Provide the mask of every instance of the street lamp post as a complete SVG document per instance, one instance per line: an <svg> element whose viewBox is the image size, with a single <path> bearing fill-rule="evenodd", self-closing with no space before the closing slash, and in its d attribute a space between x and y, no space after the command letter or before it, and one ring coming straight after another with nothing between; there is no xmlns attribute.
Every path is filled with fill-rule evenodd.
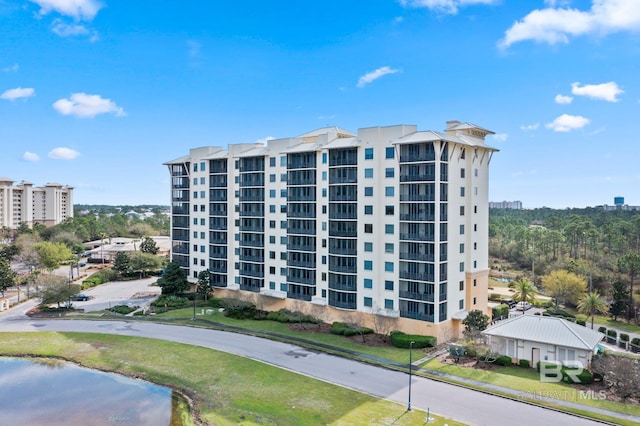
<svg viewBox="0 0 640 426"><path fill-rule="evenodd" d="M190 319L193 321L197 320L196 319L196 306L197 294L198 296L197 290L195 293L194 291L194 295L193 312L193 317Z"/></svg>
<svg viewBox="0 0 640 426"><path fill-rule="evenodd" d="M412 341L410 343L410 352L409 373L409 378L408 399L408 404L407 411L411 411L411 392L412 372L412 350L413 344L416 342Z"/></svg>

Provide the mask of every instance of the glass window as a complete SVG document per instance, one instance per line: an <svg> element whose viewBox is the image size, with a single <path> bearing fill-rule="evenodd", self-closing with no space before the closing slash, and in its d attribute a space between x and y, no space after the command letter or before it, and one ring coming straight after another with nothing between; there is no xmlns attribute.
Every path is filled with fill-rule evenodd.
<svg viewBox="0 0 640 426"><path fill-rule="evenodd" d="M392 224L385 224L385 234L394 234L394 225Z"/></svg>
<svg viewBox="0 0 640 426"><path fill-rule="evenodd" d="M372 148L365 148L365 158L366 160L370 160L373 159L374 149Z"/></svg>
<svg viewBox="0 0 640 426"><path fill-rule="evenodd" d="M198 178L194 177L193 180L193 185L197 185L198 183Z"/></svg>
<svg viewBox="0 0 640 426"><path fill-rule="evenodd" d="M206 196L206 191L200 191L200 198L205 198Z"/></svg>
<svg viewBox="0 0 640 426"><path fill-rule="evenodd" d="M276 211L276 206L274 205L269 205L269 212L271 213L275 213Z"/></svg>
<svg viewBox="0 0 640 426"><path fill-rule="evenodd" d="M270 251L269 254L269 258L271 259L275 259L276 257L276 252L274 251Z"/></svg>
<svg viewBox="0 0 640 426"><path fill-rule="evenodd" d="M270 220L269 223L269 228L271 229L275 229L276 227L276 221L274 220Z"/></svg>
<svg viewBox="0 0 640 426"><path fill-rule="evenodd" d="M274 244L276 243L276 237L272 235L270 236L269 237L269 243Z"/></svg>
<svg viewBox="0 0 640 426"><path fill-rule="evenodd" d="M464 272L464 262L460 262L459 266L459 270L460 272Z"/></svg>
<svg viewBox="0 0 640 426"><path fill-rule="evenodd" d="M394 214L394 206L390 205L386 205L388 206L385 206L385 215L389 216L393 216Z"/></svg>
<svg viewBox="0 0 640 426"><path fill-rule="evenodd" d="M193 231L193 238L197 239L198 237L198 233L197 231Z"/></svg>
<svg viewBox="0 0 640 426"><path fill-rule="evenodd" d="M280 275L282 276L286 276L287 274L287 268L280 268Z"/></svg>
<svg viewBox="0 0 640 426"><path fill-rule="evenodd" d="M325 231L327 230L327 222L325 221L323 221L321 225L322 230Z"/></svg>
<svg viewBox="0 0 640 426"><path fill-rule="evenodd" d="M373 268L373 262L369 260L365 260L364 263L364 270L371 271Z"/></svg>
<svg viewBox="0 0 640 426"><path fill-rule="evenodd" d="M280 166L282 167L286 167L287 165L287 157L285 156L281 156L280 159Z"/></svg>
<svg viewBox="0 0 640 426"><path fill-rule="evenodd" d="M327 264L327 256L325 255L323 255L321 259L321 261L323 265Z"/></svg>
<svg viewBox="0 0 640 426"><path fill-rule="evenodd" d="M325 181L327 180L327 173L326 171L322 171L322 180Z"/></svg>
<svg viewBox="0 0 640 426"><path fill-rule="evenodd" d="M193 171L196 172L198 171L198 165L199 164L195 163L193 165Z"/></svg>
<svg viewBox="0 0 640 426"><path fill-rule="evenodd" d="M198 224L198 220L197 218L193 218L193 224L196 225Z"/></svg>
<svg viewBox="0 0 640 426"><path fill-rule="evenodd" d="M463 291L464 289L464 281L460 280L462 281L459 281L459 291Z"/></svg>
<svg viewBox="0 0 640 426"><path fill-rule="evenodd" d="M200 220L200 225L204 226L205 224L205 220L206 219L202 218Z"/></svg>
<svg viewBox="0 0 640 426"><path fill-rule="evenodd" d="M385 280L385 290L389 290L390 291L394 290L394 282L390 280Z"/></svg>
<svg viewBox="0 0 640 426"><path fill-rule="evenodd" d="M460 196L464 197L465 195L465 187L460 187Z"/></svg>
<svg viewBox="0 0 640 426"><path fill-rule="evenodd" d="M388 272L393 272L394 270L394 263L392 262L385 262L385 271Z"/></svg>
<svg viewBox="0 0 640 426"><path fill-rule="evenodd" d="M389 309L392 310L394 305L393 300L391 299L385 299L384 301L384 305L385 309Z"/></svg>
<svg viewBox="0 0 640 426"><path fill-rule="evenodd" d="M201 177L200 180L200 184L204 185L206 182L205 178L203 177Z"/></svg>
<svg viewBox="0 0 640 426"><path fill-rule="evenodd" d="M281 236L280 239L280 244L282 245L286 245L287 243L287 237L285 236Z"/></svg>
<svg viewBox="0 0 640 426"><path fill-rule="evenodd" d="M327 188L322 188L322 197L325 198L327 197Z"/></svg>
<svg viewBox="0 0 640 426"><path fill-rule="evenodd" d="M286 213L287 211L287 205L281 205L280 208L280 212L282 213Z"/></svg>
<svg viewBox="0 0 640 426"><path fill-rule="evenodd" d="M281 252L280 255L280 259L283 260L287 260L287 252Z"/></svg>
<svg viewBox="0 0 640 426"><path fill-rule="evenodd" d="M269 285L270 290L275 290L276 286L276 283L272 281L271 282L270 280Z"/></svg>
<svg viewBox="0 0 640 426"><path fill-rule="evenodd" d="M394 147L386 147L385 150L385 158L388 159L393 159L395 155L395 152Z"/></svg>
<svg viewBox="0 0 640 426"><path fill-rule="evenodd" d="M386 168L385 171L385 177L388 178L393 178L395 174L395 169L393 168Z"/></svg>
<svg viewBox="0 0 640 426"><path fill-rule="evenodd" d="M200 251L201 253L205 253L206 248L203 244L201 247L200 245Z"/></svg>
<svg viewBox="0 0 640 426"><path fill-rule="evenodd" d="M465 212L465 210L464 206L460 206L460 215L463 216L464 216Z"/></svg>
<svg viewBox="0 0 640 426"><path fill-rule="evenodd" d="M372 298L370 297L364 297L364 306L367 307L371 307L372 305Z"/></svg>
<svg viewBox="0 0 640 426"><path fill-rule="evenodd" d="M280 291L286 292L287 290L287 284L285 283L280 283Z"/></svg>
<svg viewBox="0 0 640 426"><path fill-rule="evenodd" d="M395 191L395 187L391 186L387 186L386 188L385 186L385 196L391 197L394 196Z"/></svg>
<svg viewBox="0 0 640 426"><path fill-rule="evenodd" d="M460 310L464 309L464 300L462 299L460 300L459 301L459 308Z"/></svg>
<svg viewBox="0 0 640 426"><path fill-rule="evenodd" d="M465 178L465 170L466 169L462 168L460 170L460 176L461 178Z"/></svg>
<svg viewBox="0 0 640 426"><path fill-rule="evenodd" d="M365 224L364 227L364 232L367 233L372 233L373 231L373 225L371 224Z"/></svg>
<svg viewBox="0 0 640 426"><path fill-rule="evenodd" d="M372 279L366 278L364 280L364 288L371 289L372 287Z"/></svg>
<svg viewBox="0 0 640 426"><path fill-rule="evenodd" d="M270 167L275 167L276 165L276 158L274 157L270 157L269 160Z"/></svg>
<svg viewBox="0 0 640 426"><path fill-rule="evenodd" d="M373 187L365 187L364 190L364 195L367 196L373 196Z"/></svg>
<svg viewBox="0 0 640 426"><path fill-rule="evenodd" d="M460 232L459 232L461 235L464 234L464 224L462 224L459 226Z"/></svg>
<svg viewBox="0 0 640 426"><path fill-rule="evenodd" d="M394 253L394 244L392 243L385 243L385 253Z"/></svg>
<svg viewBox="0 0 640 426"><path fill-rule="evenodd" d="M283 220L282 222L281 220L280 228L283 229L287 229L287 220Z"/></svg>
<svg viewBox="0 0 640 426"><path fill-rule="evenodd" d="M373 250L373 243L371 242L365 242L364 245L364 251L367 252L372 252Z"/></svg>
<svg viewBox="0 0 640 426"><path fill-rule="evenodd" d="M464 253L464 243L461 243L459 249L460 249L460 253Z"/></svg>
<svg viewBox="0 0 640 426"><path fill-rule="evenodd" d="M372 215L373 213L373 205L365 205L364 207L364 211L365 215Z"/></svg>
<svg viewBox="0 0 640 426"><path fill-rule="evenodd" d="M195 191L193 193L193 198L196 199L198 198L198 193L199 192Z"/></svg>
<svg viewBox="0 0 640 426"><path fill-rule="evenodd" d="M282 198L286 198L287 196L287 190L285 189L281 189L280 193L280 197Z"/></svg>
<svg viewBox="0 0 640 426"><path fill-rule="evenodd" d="M373 168L366 168L364 171L365 178L373 178Z"/></svg>
<svg viewBox="0 0 640 426"><path fill-rule="evenodd" d="M326 152L322 153L322 164L326 164L327 162L327 160L328 156Z"/></svg>
<svg viewBox="0 0 640 426"><path fill-rule="evenodd" d="M276 174L270 174L269 177L269 181L272 182L276 182Z"/></svg>
<svg viewBox="0 0 640 426"><path fill-rule="evenodd" d="M205 166L205 162L201 162L200 165L200 171L204 171L206 170Z"/></svg>

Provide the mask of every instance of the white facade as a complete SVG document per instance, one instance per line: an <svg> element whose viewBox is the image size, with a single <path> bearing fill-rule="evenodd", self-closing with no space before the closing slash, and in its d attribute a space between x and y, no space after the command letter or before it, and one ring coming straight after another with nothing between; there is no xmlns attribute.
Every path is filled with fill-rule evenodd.
<svg viewBox="0 0 640 426"><path fill-rule="evenodd" d="M348 311L379 314L438 325L462 318L467 310L487 308L488 258L488 177L490 160L495 149L484 145L484 137L491 132L469 123L448 122L446 132L418 131L416 126L406 125L360 129L356 134L337 127L324 128L293 138L271 140L265 145L245 144L191 149L187 156L165 163L171 173L172 225L172 259L180 263L193 281L201 270L209 269L213 286L244 291L290 300L299 300Z"/></svg>
<svg viewBox="0 0 640 426"><path fill-rule="evenodd" d="M23 181L15 186L13 180L0 177L0 226L16 229L23 223L30 227L37 223L49 226L57 224L73 216L73 187L48 182L44 187L34 187L32 183Z"/></svg>

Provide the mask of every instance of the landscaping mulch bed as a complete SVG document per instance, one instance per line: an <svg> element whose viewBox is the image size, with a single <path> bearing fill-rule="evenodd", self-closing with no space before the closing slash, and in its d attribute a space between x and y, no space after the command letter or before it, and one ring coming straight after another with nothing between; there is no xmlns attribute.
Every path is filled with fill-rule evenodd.
<svg viewBox="0 0 640 426"><path fill-rule="evenodd" d="M359 335L344 337L347 339L355 343L356 343L372 347L392 347L391 338L388 336L384 336L380 334L373 333L371 334L367 334L363 336ZM332 326L329 324L323 323L319 325L318 324L298 323L288 323L288 327L292 330L304 333L318 334L319 333L329 334Z"/></svg>

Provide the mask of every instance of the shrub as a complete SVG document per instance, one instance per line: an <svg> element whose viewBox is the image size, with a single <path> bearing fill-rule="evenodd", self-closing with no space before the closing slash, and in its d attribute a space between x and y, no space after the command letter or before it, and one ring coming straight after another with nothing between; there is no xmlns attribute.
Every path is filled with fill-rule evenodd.
<svg viewBox="0 0 640 426"><path fill-rule="evenodd" d="M640 353L640 338L637 337L632 339L631 340L630 350L634 353Z"/></svg>
<svg viewBox="0 0 640 426"><path fill-rule="evenodd" d="M587 321L583 320L578 319L577 321L576 319L576 324L583 326L586 326L586 322Z"/></svg>
<svg viewBox="0 0 640 426"><path fill-rule="evenodd" d="M494 293L490 293L487 300L497 302L495 301L500 301L502 297L500 294Z"/></svg>
<svg viewBox="0 0 640 426"><path fill-rule="evenodd" d="M351 336L358 335L369 334L374 333L372 329L354 324L350 324L339 322L333 322L330 332L337 335Z"/></svg>
<svg viewBox="0 0 640 426"><path fill-rule="evenodd" d="M190 306L190 304L187 298L173 295L160 295L151 304L151 306L159 308L168 308L163 311L165 312L168 310L184 308ZM156 308L156 312L159 313L159 312Z"/></svg>
<svg viewBox="0 0 640 426"><path fill-rule="evenodd" d="M509 313L509 306L505 304L500 304L492 309L492 319L497 320L495 319L503 318L507 317Z"/></svg>
<svg viewBox="0 0 640 426"><path fill-rule="evenodd" d="M607 336L612 337L610 338L615 338L617 337L617 333L616 330L611 329L607 331Z"/></svg>
<svg viewBox="0 0 640 426"><path fill-rule="evenodd" d="M512 359L511 357L507 356L499 356L494 362L494 364L501 366L510 366L513 364Z"/></svg>
<svg viewBox="0 0 640 426"><path fill-rule="evenodd" d="M252 303L235 300L233 301L227 301L224 313L226 317L237 319L254 319L257 313L256 306Z"/></svg>
<svg viewBox="0 0 640 426"><path fill-rule="evenodd" d="M621 333L619 337L620 337L620 340L624 342L628 342L629 340L629 335L625 333Z"/></svg>
<svg viewBox="0 0 640 426"><path fill-rule="evenodd" d="M435 337L431 336L413 335L409 335L404 333L400 331L394 331L390 333L392 343L395 347L402 348L410 348L410 344L413 340L413 348L418 348L435 347L437 340Z"/></svg>
<svg viewBox="0 0 640 426"><path fill-rule="evenodd" d="M304 314L298 311L290 311L286 309L282 309L276 312L269 312L264 319L275 321L283 323L304 323L317 324L321 322L321 321L309 315Z"/></svg>
<svg viewBox="0 0 640 426"><path fill-rule="evenodd" d="M212 298L208 300L207 299L207 304L209 307L216 308L224 307L224 300L219 298Z"/></svg>
<svg viewBox="0 0 640 426"><path fill-rule="evenodd" d="M521 359L520 361L519 359L519 366L525 368L530 368L530 363L529 361L525 359Z"/></svg>
<svg viewBox="0 0 640 426"><path fill-rule="evenodd" d="M111 312L123 315L126 315L138 309L138 306L132 307L130 307L126 305L116 305L107 310Z"/></svg>
<svg viewBox="0 0 640 426"><path fill-rule="evenodd" d="M559 308L557 309L550 309L552 308L545 310L549 315L553 316L557 316L562 317L567 319L571 318L575 318L575 315L568 311Z"/></svg>
<svg viewBox="0 0 640 426"><path fill-rule="evenodd" d="M578 384L589 384L593 383L593 377L592 373L587 370L582 370L577 374L569 372L576 371L569 368L565 368L563 367L561 371L563 376L563 381L567 383Z"/></svg>
<svg viewBox="0 0 640 426"><path fill-rule="evenodd" d="M606 334L607 332L607 331L606 327L602 326L601 325L598 329L599 332Z"/></svg>

